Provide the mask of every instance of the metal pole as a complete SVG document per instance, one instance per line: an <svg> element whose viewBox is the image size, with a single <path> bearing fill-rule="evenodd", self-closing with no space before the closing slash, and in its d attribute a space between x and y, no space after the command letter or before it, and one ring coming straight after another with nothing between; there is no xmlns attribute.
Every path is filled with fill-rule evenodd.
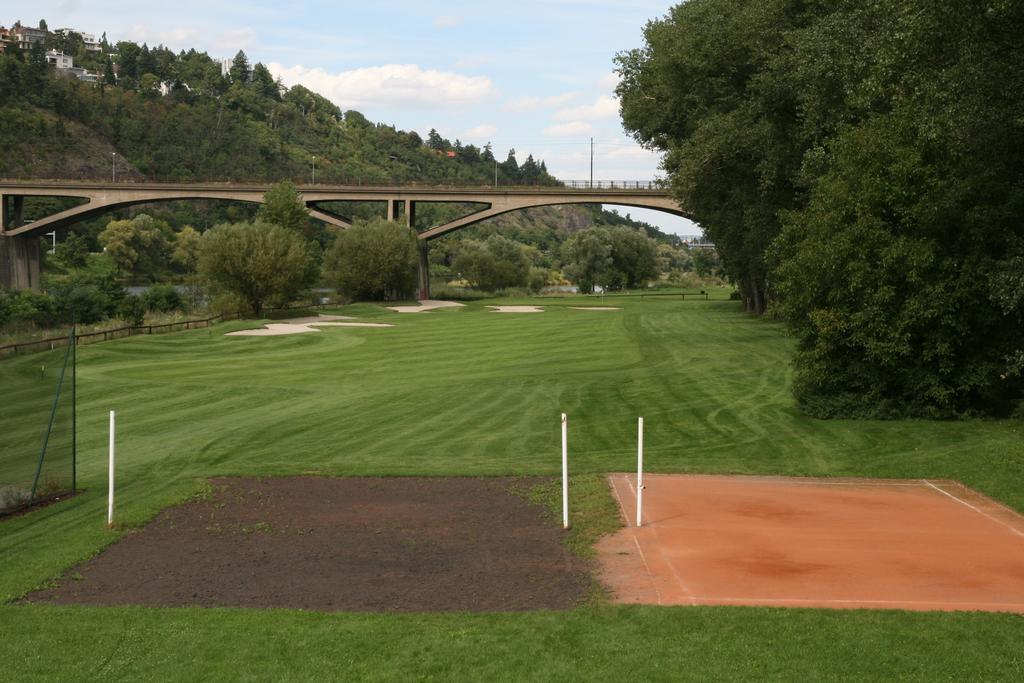
<svg viewBox="0 0 1024 683"><path fill-rule="evenodd" d="M116 152L112 152L112 183L116 181Z"/></svg>
<svg viewBox="0 0 1024 683"><path fill-rule="evenodd" d="M496 157L494 160L494 186L496 187L498 183L498 163Z"/></svg>
<svg viewBox="0 0 1024 683"><path fill-rule="evenodd" d="M114 496L115 456L115 411L111 410L109 414L109 451L108 474L108 515L107 524L109 528L113 525Z"/></svg>
<svg viewBox="0 0 1024 683"><path fill-rule="evenodd" d="M72 362L72 493L77 492L77 335L76 322L73 322L71 334L72 354L71 358Z"/></svg>
<svg viewBox="0 0 1024 683"><path fill-rule="evenodd" d="M593 136L590 139L590 188L593 189L593 167L594 153L594 149Z"/></svg>
<svg viewBox="0 0 1024 683"><path fill-rule="evenodd" d="M562 482L563 504L563 528L568 530L569 526L568 497L568 476L567 453L567 415L562 412L561 418L562 454Z"/></svg>
<svg viewBox="0 0 1024 683"><path fill-rule="evenodd" d="M314 155L312 158L312 184L316 185L315 184L315 162L316 158Z"/></svg>
<svg viewBox="0 0 1024 683"><path fill-rule="evenodd" d="M642 504L643 478L643 417L638 417L638 462L637 467L636 524L638 528L642 525Z"/></svg>

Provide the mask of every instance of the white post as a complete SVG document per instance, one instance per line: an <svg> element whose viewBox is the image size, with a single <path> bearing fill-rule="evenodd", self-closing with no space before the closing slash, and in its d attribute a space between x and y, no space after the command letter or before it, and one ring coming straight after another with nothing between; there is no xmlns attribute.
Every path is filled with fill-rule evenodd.
<svg viewBox="0 0 1024 683"><path fill-rule="evenodd" d="M567 453L567 415L562 412L561 417L562 455L562 482L563 504L563 529L569 529L568 494L568 476Z"/></svg>
<svg viewBox="0 0 1024 683"><path fill-rule="evenodd" d="M113 526L114 494L115 458L115 411L111 410L109 416L109 453L108 476L108 516L107 523L108 527Z"/></svg>
<svg viewBox="0 0 1024 683"><path fill-rule="evenodd" d="M636 527L642 526L642 506L643 478L643 417L638 417L638 440L637 483L636 500L637 504L636 509Z"/></svg>

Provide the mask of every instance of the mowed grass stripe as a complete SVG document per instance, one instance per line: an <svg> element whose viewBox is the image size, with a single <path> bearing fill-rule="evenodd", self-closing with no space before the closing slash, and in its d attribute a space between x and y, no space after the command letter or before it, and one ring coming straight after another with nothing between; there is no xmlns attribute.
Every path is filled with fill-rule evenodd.
<svg viewBox="0 0 1024 683"><path fill-rule="evenodd" d="M1020 421L898 422L817 421L798 414L791 399L790 343L778 324L747 317L736 302L606 301L624 310L602 313L551 307L542 314L491 314L481 301L460 309L402 316L365 303L331 312L395 324L387 329L332 329L288 338L227 338L222 333L253 325L236 323L170 335L125 339L80 349L80 479L83 495L0 525L0 599L10 601L92 554L124 532L105 530L106 411L116 407L120 416L118 519L130 528L198 490L207 476L296 474L473 476L497 474L556 475L560 469L558 413L570 414L570 471L580 474L632 469L637 415L645 416L647 466L650 471L953 478L1024 511L1024 432ZM4 606L0 618L17 627L4 632L0 656L15 662L16 678L159 677L193 679L202 663L205 677L322 678L343 669L353 677L393 679L413 671L418 677L558 678L562 680L617 676L733 678L1019 677L1024 620L1014 616L796 610L589 608L559 614L378 616L301 614L281 611L106 609ZM32 356L0 362L0 374L31 371ZM186 647L196 656L181 662Z"/></svg>

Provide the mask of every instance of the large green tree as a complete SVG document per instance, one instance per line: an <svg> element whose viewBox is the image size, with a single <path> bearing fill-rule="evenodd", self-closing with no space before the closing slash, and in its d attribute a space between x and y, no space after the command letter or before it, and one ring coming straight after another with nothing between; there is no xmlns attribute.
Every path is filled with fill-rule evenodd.
<svg viewBox="0 0 1024 683"><path fill-rule="evenodd" d="M267 305L285 305L311 286L317 277L308 243L298 234L280 226L260 222L250 223L221 224L203 234L199 262L199 271L214 287L236 295L253 315L259 316Z"/></svg>
<svg viewBox="0 0 1024 683"><path fill-rule="evenodd" d="M111 221L99 236L99 240L105 251L122 273L130 279L140 281L155 281L165 272L170 254L170 247L173 237L173 231L166 222L157 220L146 214L140 214L131 219Z"/></svg>
<svg viewBox="0 0 1024 683"><path fill-rule="evenodd" d="M528 282L531 263L522 244L498 235L492 235L484 241L468 240L461 245L453 262L452 269L457 272L475 288L492 292L502 289L514 287L525 287Z"/></svg>
<svg viewBox="0 0 1024 683"><path fill-rule="evenodd" d="M377 218L367 221L357 221L352 227L340 232L324 257L324 279L340 292L355 299L370 300L398 300L410 297L415 293L418 256L416 233L404 225Z"/></svg>
<svg viewBox="0 0 1024 683"><path fill-rule="evenodd" d="M309 228L309 214L301 195L295 185L288 180L275 185L265 193L263 203L258 214L259 219L264 222L274 224L305 235Z"/></svg>

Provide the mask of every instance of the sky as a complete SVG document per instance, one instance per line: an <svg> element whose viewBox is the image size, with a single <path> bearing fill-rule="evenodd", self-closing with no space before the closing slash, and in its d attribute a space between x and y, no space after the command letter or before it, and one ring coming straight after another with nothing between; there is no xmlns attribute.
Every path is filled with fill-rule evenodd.
<svg viewBox="0 0 1024 683"><path fill-rule="evenodd" d="M665 176L659 169L660 155L642 148L622 130L615 95L615 54L643 46L643 28L648 21L662 17L674 3L649 0L518 0L503 3L384 0L373 2L182 0L170 3L126 2L114 0L63 0L55 2L4 0L0 24L36 25L43 18L51 29L67 27L110 39L162 44L174 50L196 48L216 58L230 58L243 49L251 63L262 62L288 86L303 84L345 109L357 109L369 119L426 135L432 127L451 140L481 146L491 141L500 160L513 148L520 163L530 154L545 161L550 173L563 180L590 178L590 138L594 138L593 173L594 180L648 180ZM688 220L653 211L624 207L619 211L682 235L700 235L700 228Z"/></svg>

